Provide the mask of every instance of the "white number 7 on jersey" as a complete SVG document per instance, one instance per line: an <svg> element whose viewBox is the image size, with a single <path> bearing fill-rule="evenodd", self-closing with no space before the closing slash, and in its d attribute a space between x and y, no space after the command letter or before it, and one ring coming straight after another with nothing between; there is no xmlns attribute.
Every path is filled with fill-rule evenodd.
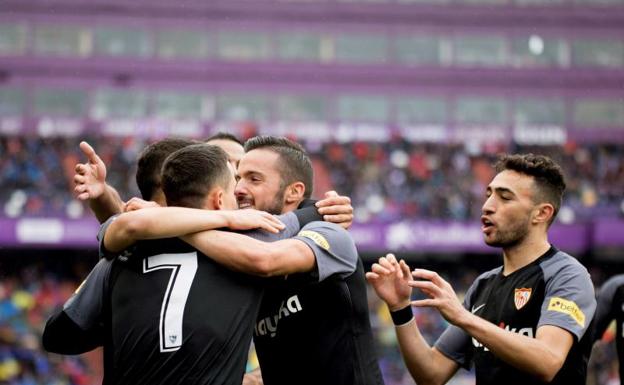
<svg viewBox="0 0 624 385"><path fill-rule="evenodd" d="M162 269L171 269L171 274L161 307L159 326L160 352L169 352L178 350L182 346L183 338L182 329L185 304L191 288L193 280L197 270L197 252L189 252L191 253L169 254L162 254L149 257L144 260L143 273L147 273Z"/></svg>

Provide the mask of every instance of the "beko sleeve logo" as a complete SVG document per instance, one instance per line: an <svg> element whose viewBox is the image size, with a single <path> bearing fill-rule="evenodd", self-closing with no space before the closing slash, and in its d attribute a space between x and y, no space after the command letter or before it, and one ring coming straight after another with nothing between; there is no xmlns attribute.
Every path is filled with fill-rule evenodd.
<svg viewBox="0 0 624 385"><path fill-rule="evenodd" d="M305 237L312 240L313 241L320 247L328 251L329 251L330 247L328 242L324 236L317 232L313 231L305 230L303 230L298 233L298 236Z"/></svg>
<svg viewBox="0 0 624 385"><path fill-rule="evenodd" d="M568 315L574 319L581 327L585 327L585 315L575 302L563 299L559 297L554 297L550 299L549 305L547 310L560 312Z"/></svg>

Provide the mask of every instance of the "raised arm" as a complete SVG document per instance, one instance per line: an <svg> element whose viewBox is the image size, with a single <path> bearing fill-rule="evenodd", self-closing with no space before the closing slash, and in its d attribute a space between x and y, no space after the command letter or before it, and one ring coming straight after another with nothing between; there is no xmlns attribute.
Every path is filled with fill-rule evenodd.
<svg viewBox="0 0 624 385"><path fill-rule="evenodd" d="M74 191L78 199L84 201L88 201L89 206L100 223L103 223L112 216L122 212L124 203L116 190L112 187L106 184L106 176L107 172L105 164L100 158L92 147L88 143L84 141L80 143L80 149L87 158L87 163L76 164L74 179L75 186Z"/></svg>
<svg viewBox="0 0 624 385"><path fill-rule="evenodd" d="M123 250L139 240L175 237L204 230L227 227L232 229L243 230L258 228L273 232L278 232L285 227L277 218L265 212L254 210L207 210L176 207L158 207L143 209L124 213L115 218L105 230L102 238L103 246L107 251L115 253Z"/></svg>
<svg viewBox="0 0 624 385"><path fill-rule="evenodd" d="M409 372L418 384L442 384L447 382L458 369L459 365L442 354L436 349L429 346L422 335L414 318L408 316L407 319L395 321L395 329L401 353ZM390 313L411 315L410 301L412 290L408 283L410 276L409 268L403 260L399 263L391 253L386 256L379 259L378 263L373 264L371 272L366 273L366 278L373 287L377 294L388 306Z"/></svg>

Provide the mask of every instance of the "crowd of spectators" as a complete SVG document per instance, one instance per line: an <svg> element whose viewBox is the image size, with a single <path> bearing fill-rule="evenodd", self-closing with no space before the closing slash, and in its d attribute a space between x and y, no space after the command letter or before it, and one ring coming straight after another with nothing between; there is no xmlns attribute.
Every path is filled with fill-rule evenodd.
<svg viewBox="0 0 624 385"><path fill-rule="evenodd" d="M615 144L581 145L571 142L563 146L520 147L513 145L492 144L476 147L464 144L414 144L401 139L397 139L384 143L362 142L344 143L304 143L312 157L316 175L316 193L333 189L352 198L356 213L356 221L394 221L401 218L468 220L478 218L486 185L493 176L492 164L500 152L533 152L549 154L561 163L567 176L568 190L559 219L565 222L590 219L595 215L621 216L624 211L624 146ZM84 159L78 148L79 141L84 138L91 143L107 165L109 183L118 189L122 197L127 199L139 195L134 180L136 158L147 141L133 137L49 138L33 137L0 137L0 203L3 217L36 216L60 216L79 217L90 215L85 206L75 201L72 196L74 165Z"/></svg>

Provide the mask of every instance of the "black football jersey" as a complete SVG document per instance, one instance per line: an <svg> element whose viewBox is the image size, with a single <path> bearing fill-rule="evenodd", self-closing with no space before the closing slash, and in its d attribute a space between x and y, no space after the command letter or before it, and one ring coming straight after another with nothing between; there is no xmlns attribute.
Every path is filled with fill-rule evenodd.
<svg viewBox="0 0 624 385"><path fill-rule="evenodd" d="M620 381L624 380L624 284L624 274L614 276L604 283L599 292L597 298L597 306L594 324L593 339L594 341L602 337L606 329L613 319L616 321L616 329L615 340L619 361L619 367Z"/></svg>
<svg viewBox="0 0 624 385"><path fill-rule="evenodd" d="M506 276L502 274L502 266L483 274L475 281L466 294L464 306L473 313L505 330L534 338L539 327L543 325L554 325L566 330L574 336L574 343L562 368L550 384L566 385L585 384L587 362L591 346L590 333L586 333L593 318L596 305L594 297L593 286L587 271L577 260L553 247L549 251L532 263ZM449 326L436 343L436 348L462 366L467 367L474 363L477 385L500 385L523 385L541 383L533 376L517 369L498 358L477 340L456 326Z"/></svg>

